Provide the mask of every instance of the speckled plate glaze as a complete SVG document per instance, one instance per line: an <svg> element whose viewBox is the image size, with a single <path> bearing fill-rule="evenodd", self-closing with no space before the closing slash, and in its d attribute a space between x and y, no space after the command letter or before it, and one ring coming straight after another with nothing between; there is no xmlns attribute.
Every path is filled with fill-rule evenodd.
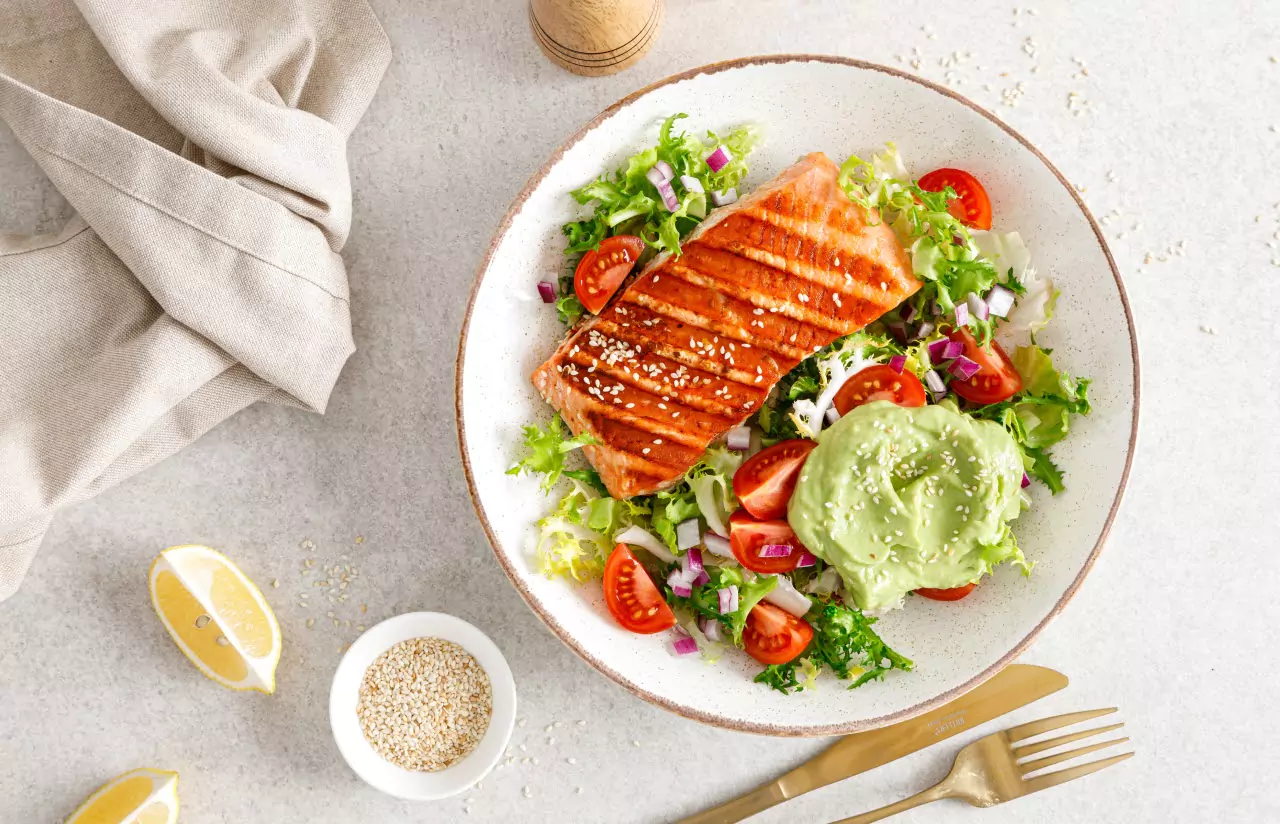
<svg viewBox="0 0 1280 824"><path fill-rule="evenodd" d="M1099 555L1125 487L1135 445L1139 392L1136 341L1124 287L1098 226L1066 180L1032 145L993 116L955 93L890 68L840 58L792 55L751 58L700 68L672 77L619 101L575 134L533 177L507 213L480 267L460 341L456 394L460 446L474 503L497 558L529 605L560 638L594 667L636 695L687 717L725 727L771 735L832 735L878 727L923 713L976 686L1013 661L1068 602ZM717 130L748 121L762 125L766 141L752 158L748 187L768 179L804 153L822 149L838 163L853 151L864 155L893 140L916 175L943 165L966 168L982 179L992 198L997 228L1020 230L1039 269L1052 277L1063 293L1043 343L1055 349L1055 361L1076 374L1091 376L1094 411L1054 453L1067 474L1068 491L1053 499L1042 486L1033 487L1034 506L1016 523L1020 542L1037 567L1029 580L1005 568L959 605L914 599L878 624L883 637L916 662L916 670L849 692L827 677L816 690L786 697L750 681L759 667L743 655L729 654L716 665L673 656L665 637L634 636L620 629L607 614L598 585L575 586L539 576L532 561L535 522L550 504L532 480L503 474L520 452L520 427L551 416L528 380L533 368L551 353L562 331L552 310L537 299L536 281L555 278L564 258L560 225L579 213L567 194L655 138L657 124L670 112L689 112L684 128Z"/></svg>

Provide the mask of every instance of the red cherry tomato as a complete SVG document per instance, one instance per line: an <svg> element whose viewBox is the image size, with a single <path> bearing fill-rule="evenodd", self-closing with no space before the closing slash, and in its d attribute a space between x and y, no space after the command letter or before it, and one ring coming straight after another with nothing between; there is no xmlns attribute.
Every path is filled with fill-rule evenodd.
<svg viewBox="0 0 1280 824"><path fill-rule="evenodd" d="M976 583L970 583L960 587L945 589L939 589L923 588L915 590L915 594L934 600L941 601L957 601L964 598L972 592L976 586Z"/></svg>
<svg viewBox="0 0 1280 824"><path fill-rule="evenodd" d="M674 626L677 622L676 617L642 565L637 560L625 544L618 543L606 563L603 583L606 605L618 623L626 629L639 634L653 634Z"/></svg>
<svg viewBox="0 0 1280 824"><path fill-rule="evenodd" d="M878 400L886 400L902 407L923 407L927 401L925 389L915 375L905 371L900 374L888 365L880 364L863 369L845 381L835 396L833 402L841 417L858 406Z"/></svg>
<svg viewBox="0 0 1280 824"><path fill-rule="evenodd" d="M770 604L761 602L754 607L748 615L742 635L745 651L759 662L766 664L784 664L796 658L806 649L813 637L814 632L808 622Z"/></svg>
<svg viewBox="0 0 1280 824"><path fill-rule="evenodd" d="M943 168L928 173L917 181L922 190L930 192L942 192L949 186L959 196L950 200L948 204L948 211L971 228L989 230L992 226L992 210L989 197L981 183L972 175L960 169Z"/></svg>
<svg viewBox="0 0 1280 824"><path fill-rule="evenodd" d="M731 517L729 523L731 548L736 558L744 568L760 574L777 574L789 572L796 569L802 554L806 551L786 520L757 520L744 510L739 508ZM793 547L791 554L783 557L761 557L764 546L771 545L789 545Z"/></svg>
<svg viewBox="0 0 1280 824"><path fill-rule="evenodd" d="M816 446L816 442L805 439L793 439L778 443L754 455L738 469L733 478L733 490L743 507L752 515L761 520L785 518L788 503L797 483L801 469L809 454Z"/></svg>
<svg viewBox="0 0 1280 824"><path fill-rule="evenodd" d="M575 271L574 285L576 295L585 308L593 314L598 314L605 306L634 266L645 246L644 241L637 236L620 235L605 239L596 250L588 251L580 261Z"/></svg>
<svg viewBox="0 0 1280 824"><path fill-rule="evenodd" d="M961 327L948 335L950 340L962 343L964 347L963 355L979 364L979 370L968 380L953 379L949 387L963 398L977 404L998 403L1011 397L1023 388L1022 380L1012 362L1000 345L992 341L989 349L982 347L967 329Z"/></svg>

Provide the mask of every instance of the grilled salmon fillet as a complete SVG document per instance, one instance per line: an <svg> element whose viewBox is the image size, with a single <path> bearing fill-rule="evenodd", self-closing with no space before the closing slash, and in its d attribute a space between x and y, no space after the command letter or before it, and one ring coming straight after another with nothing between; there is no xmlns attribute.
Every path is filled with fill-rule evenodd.
<svg viewBox="0 0 1280 824"><path fill-rule="evenodd" d="M600 443L584 450L614 498L650 494L674 483L699 460L709 443L756 412L775 383L808 355L880 317L920 288L905 249L878 216L851 202L837 183L838 167L822 153L812 153L731 206L716 209L683 243L681 256L660 255L623 287L601 314L581 324L533 374L533 384L576 434L591 433Z"/></svg>

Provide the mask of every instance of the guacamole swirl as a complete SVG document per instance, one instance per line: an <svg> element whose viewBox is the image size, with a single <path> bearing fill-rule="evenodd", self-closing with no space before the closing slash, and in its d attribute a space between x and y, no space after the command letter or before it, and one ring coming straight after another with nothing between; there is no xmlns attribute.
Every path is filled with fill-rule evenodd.
<svg viewBox="0 0 1280 824"><path fill-rule="evenodd" d="M874 610L897 606L908 592L921 588L952 588L972 582L1006 559L1027 566L1007 524L1021 512L1022 455L1015 441L1001 425L964 416L950 402L918 408L902 408L884 400L857 407L824 431L805 465L789 507L788 520L804 546L838 570L857 607Z"/></svg>

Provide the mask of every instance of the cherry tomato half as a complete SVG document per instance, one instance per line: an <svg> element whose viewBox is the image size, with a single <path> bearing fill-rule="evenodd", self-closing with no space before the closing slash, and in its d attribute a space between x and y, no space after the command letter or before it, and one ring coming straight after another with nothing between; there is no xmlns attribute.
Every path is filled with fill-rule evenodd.
<svg viewBox="0 0 1280 824"><path fill-rule="evenodd" d="M626 629L639 634L653 634L674 626L677 622L676 617L642 565L637 560L625 544L618 543L606 563L603 582L604 592L607 607L618 623Z"/></svg>
<svg viewBox="0 0 1280 824"><path fill-rule="evenodd" d="M745 651L759 662L766 664L784 664L796 658L806 649L815 634L808 622L770 604L761 602L754 607L748 615L742 635Z"/></svg>
<svg viewBox="0 0 1280 824"><path fill-rule="evenodd" d="M780 519L786 516L788 503L797 483L801 469L811 452L816 446L816 442L805 439L793 439L778 443L752 456L735 473L733 479L733 491L747 512L761 520Z"/></svg>
<svg viewBox="0 0 1280 824"><path fill-rule="evenodd" d="M731 517L729 523L731 548L735 557L744 568L760 574L779 574L795 570L805 549L786 520L758 520L742 509L738 509ZM789 545L793 547L791 554L783 557L761 557L764 546L771 545Z"/></svg>
<svg viewBox="0 0 1280 824"><path fill-rule="evenodd" d="M577 297L586 309L593 314L598 314L605 306L634 266L645 246L641 238L629 235L620 235L605 239L596 250L588 251L580 261L575 271L574 286Z"/></svg>
<svg viewBox="0 0 1280 824"><path fill-rule="evenodd" d="M963 355L979 364L979 370L968 380L953 379L949 387L963 398L977 404L998 403L1011 397L1023 388L1022 380L1009 357L998 343L990 341L990 349L980 346L968 329L960 328L947 335L950 340L962 343L964 347Z"/></svg>
<svg viewBox="0 0 1280 824"><path fill-rule="evenodd" d="M927 401L925 389L914 373L906 372L898 373L889 365L879 364L864 369L847 379L835 395L833 404L841 416L848 414L854 408L873 401L886 400L902 407L923 407Z"/></svg>
<svg viewBox="0 0 1280 824"><path fill-rule="evenodd" d="M964 598L975 589L977 583L971 583L958 587L946 589L939 589L923 588L915 590L915 594L937 601L957 601Z"/></svg>
<svg viewBox="0 0 1280 824"><path fill-rule="evenodd" d="M981 183L972 175L960 169L942 168L929 173L918 180L919 188L929 192L940 192L949 187L959 196L950 200L948 206L948 211L971 228L989 230L992 226L992 210L989 197Z"/></svg>

